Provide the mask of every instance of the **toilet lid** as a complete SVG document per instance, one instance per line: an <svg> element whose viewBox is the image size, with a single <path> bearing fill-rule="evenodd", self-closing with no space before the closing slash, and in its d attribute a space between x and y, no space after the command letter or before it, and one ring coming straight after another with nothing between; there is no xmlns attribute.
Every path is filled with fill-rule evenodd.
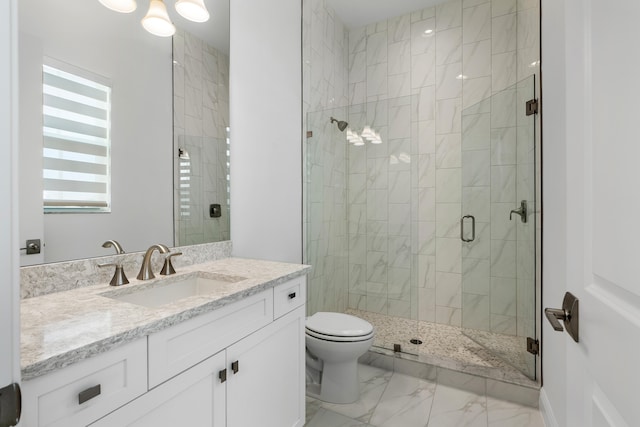
<svg viewBox="0 0 640 427"><path fill-rule="evenodd" d="M361 337L371 335L373 331L373 326L368 322L357 317L342 313L324 312L319 312L307 318L306 323L306 329L317 334L338 337Z"/></svg>

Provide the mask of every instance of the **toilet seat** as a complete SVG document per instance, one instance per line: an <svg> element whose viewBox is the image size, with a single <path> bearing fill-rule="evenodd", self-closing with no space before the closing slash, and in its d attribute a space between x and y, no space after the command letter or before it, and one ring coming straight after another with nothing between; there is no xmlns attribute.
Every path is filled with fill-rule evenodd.
<svg viewBox="0 0 640 427"><path fill-rule="evenodd" d="M373 338L373 332L367 335L354 337L345 337L321 334L316 332L309 329L305 330L306 335L322 340L326 341L337 342L356 342L365 341Z"/></svg>
<svg viewBox="0 0 640 427"><path fill-rule="evenodd" d="M368 322L357 317L341 313L325 312L319 312L307 318L306 325L306 333L311 336L328 341L341 342L349 342L364 341L373 337L373 326Z"/></svg>

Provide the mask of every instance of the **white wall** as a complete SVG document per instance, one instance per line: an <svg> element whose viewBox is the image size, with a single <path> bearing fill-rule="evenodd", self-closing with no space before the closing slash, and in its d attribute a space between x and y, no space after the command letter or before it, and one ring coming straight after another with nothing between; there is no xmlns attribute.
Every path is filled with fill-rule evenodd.
<svg viewBox="0 0 640 427"><path fill-rule="evenodd" d="M299 263L302 259L302 223L301 92L301 2L297 0L247 0L230 3L231 32L230 37L230 114L231 142L231 233L234 246L234 256L258 258Z"/></svg>
<svg viewBox="0 0 640 427"><path fill-rule="evenodd" d="M565 6L563 1L551 0L542 0L542 61L543 158L543 278L544 287L542 307L560 307L566 288L566 250L567 244L566 231L568 210L566 204L566 165L567 161L566 150L565 127L566 109L565 97L566 89L565 58ZM560 426L566 418L566 347L567 339L566 334L554 332L547 321L543 320L542 340L543 386L541 397L541 408L549 426L558 425L552 420L560 420Z"/></svg>
<svg viewBox="0 0 640 427"><path fill-rule="evenodd" d="M160 38L147 33L140 24L142 9L130 15L116 13L108 10L96 1L73 0L58 2L35 0L20 0L20 114L20 214L23 219L19 239L22 244L26 239L39 238L44 241L44 257L22 256L23 264L43 261L48 262L110 254L110 250L101 248L102 241L117 239L128 252L145 249L153 243L173 244L172 145L172 56L171 39ZM42 214L42 118L41 71L43 56L48 56L107 78L112 82L112 210L109 214Z"/></svg>
<svg viewBox="0 0 640 427"><path fill-rule="evenodd" d="M17 204L17 116L17 65L15 59L17 46L15 22L15 14L17 7L17 0L0 2L0 148L3 154L0 158L0 196L4 202L0 206L0 347L0 388L20 380L20 372L19 341L20 337L19 316L19 288L17 232L18 213Z"/></svg>

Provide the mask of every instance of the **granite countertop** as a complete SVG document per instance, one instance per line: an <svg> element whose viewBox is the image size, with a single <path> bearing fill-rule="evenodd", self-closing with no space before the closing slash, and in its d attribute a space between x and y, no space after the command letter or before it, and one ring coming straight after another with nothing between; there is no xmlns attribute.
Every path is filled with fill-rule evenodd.
<svg viewBox="0 0 640 427"><path fill-rule="evenodd" d="M107 284L85 287L22 300L21 305L21 358L22 380L28 380L74 363L86 358L109 350L117 346L143 337L204 313L211 311L307 273L310 267L303 265L235 258L227 258L206 263L181 268L175 275L167 276L156 275L156 279L145 281L130 278L130 284L119 287L112 287ZM212 293L187 298L153 308L146 307L116 300L108 297L127 293L156 285L161 286L195 276L215 279L232 280Z"/></svg>

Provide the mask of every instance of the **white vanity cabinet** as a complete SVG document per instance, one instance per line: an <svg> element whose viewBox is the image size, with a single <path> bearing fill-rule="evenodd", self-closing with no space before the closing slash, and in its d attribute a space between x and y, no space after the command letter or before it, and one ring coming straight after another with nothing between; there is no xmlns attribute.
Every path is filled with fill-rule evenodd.
<svg viewBox="0 0 640 427"><path fill-rule="evenodd" d="M146 392L147 392L147 341L145 337L135 341L53 372L22 383L23 409L22 427L60 427L85 426Z"/></svg>
<svg viewBox="0 0 640 427"><path fill-rule="evenodd" d="M24 383L25 407L25 427L65 426L120 427L128 426L143 427L183 426L196 427L302 427L304 423L305 405L304 389L305 355L304 337L306 278L300 277L270 289L262 291L152 334L135 342ZM102 394L78 405L78 394L102 383Z"/></svg>
<svg viewBox="0 0 640 427"><path fill-rule="evenodd" d="M178 426L201 427L302 427L304 423L304 353L300 346L304 337L304 307L301 307L237 342L228 348L185 371L96 422L90 427L169 427Z"/></svg>
<svg viewBox="0 0 640 427"><path fill-rule="evenodd" d="M94 423L90 427L151 427L196 426L200 427L225 426L226 402L225 384L220 381L218 374L225 367L225 351L213 356L157 387L126 405Z"/></svg>
<svg viewBox="0 0 640 427"><path fill-rule="evenodd" d="M227 389L227 427L247 427L251 426L270 427L303 427L305 420L305 369L304 336L305 308L300 307L237 343L227 349L228 374Z"/></svg>

